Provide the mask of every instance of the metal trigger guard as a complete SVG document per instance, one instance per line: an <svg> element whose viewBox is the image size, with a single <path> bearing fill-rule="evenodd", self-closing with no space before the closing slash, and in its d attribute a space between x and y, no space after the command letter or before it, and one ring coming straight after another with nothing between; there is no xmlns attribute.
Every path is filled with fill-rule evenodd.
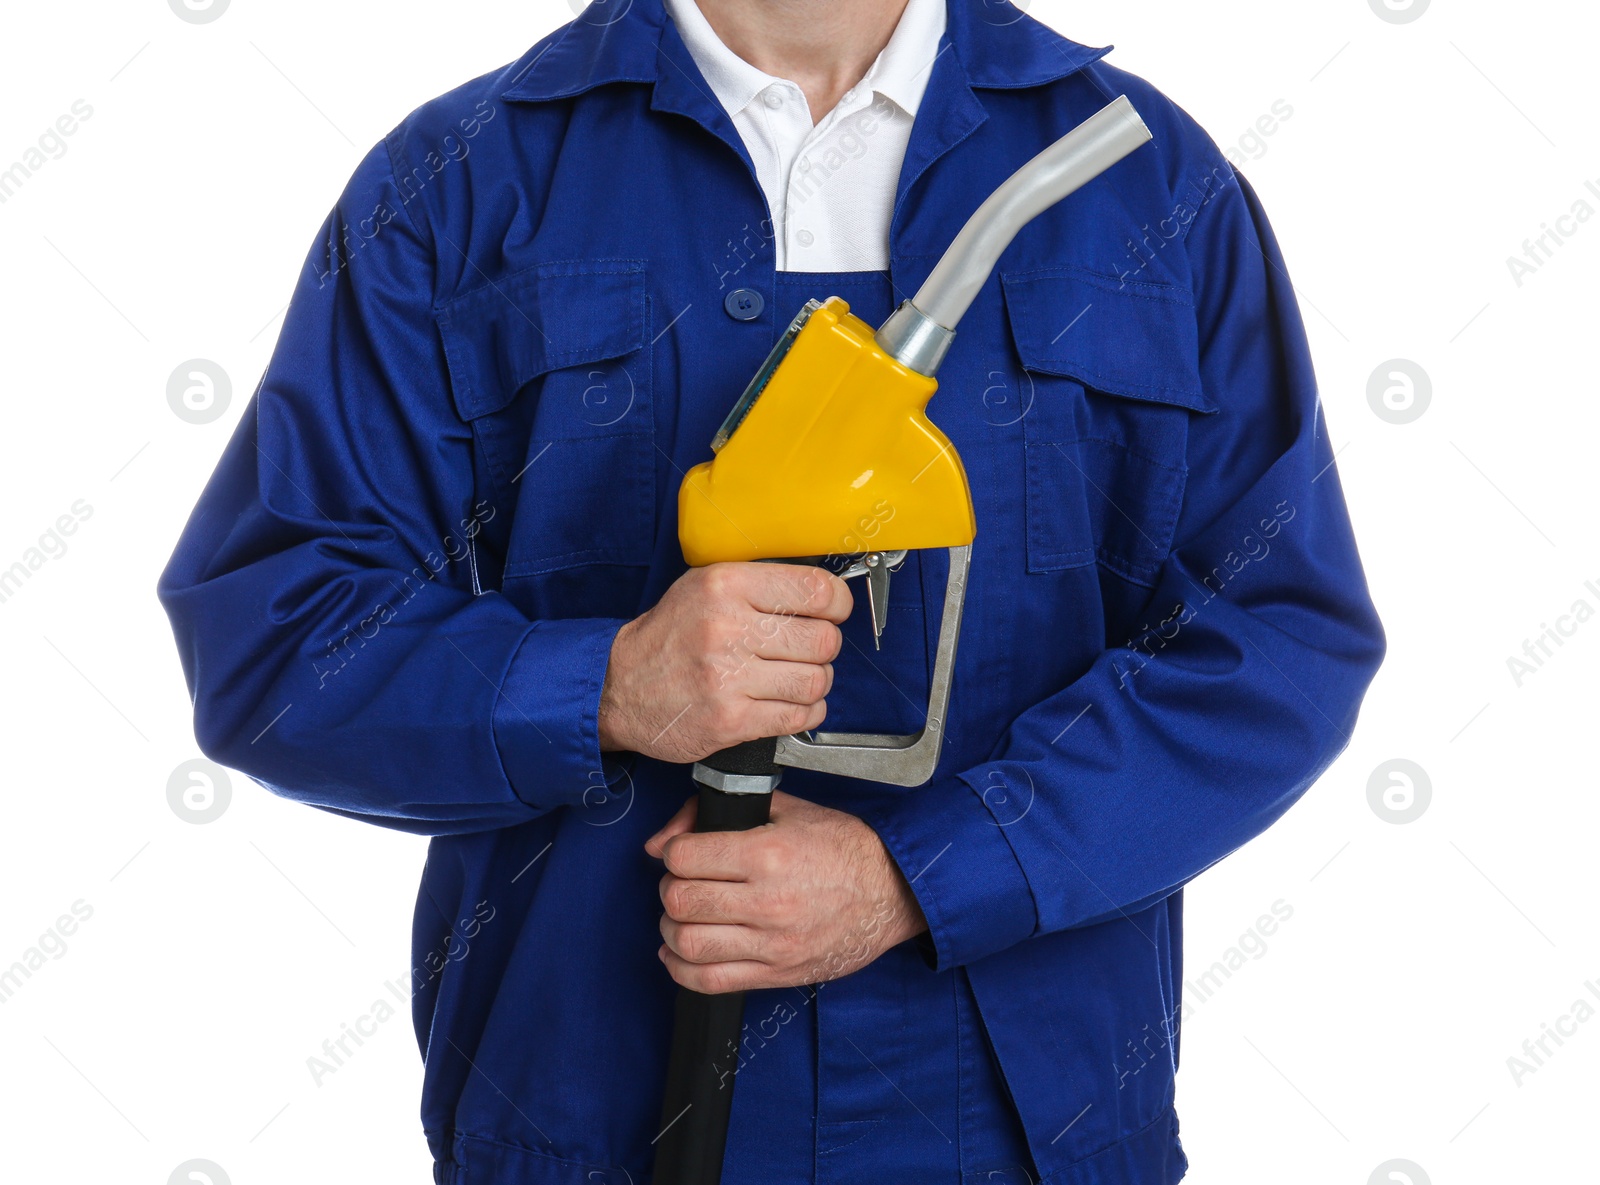
<svg viewBox="0 0 1600 1185"><path fill-rule="evenodd" d="M903 735L815 732L777 738L775 760L777 765L830 773L904 787L920 786L930 780L939 760L970 563L971 544L949 548L949 573L932 676L925 727L914 734Z"/></svg>

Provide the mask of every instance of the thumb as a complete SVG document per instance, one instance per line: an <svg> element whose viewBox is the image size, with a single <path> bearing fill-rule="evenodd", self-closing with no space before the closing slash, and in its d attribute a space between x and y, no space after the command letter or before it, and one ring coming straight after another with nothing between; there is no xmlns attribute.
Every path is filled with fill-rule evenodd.
<svg viewBox="0 0 1600 1185"><path fill-rule="evenodd" d="M665 844L673 837L692 831L697 817L697 795L691 795L685 803L665 825L646 841L644 846L648 854L657 859L663 858Z"/></svg>

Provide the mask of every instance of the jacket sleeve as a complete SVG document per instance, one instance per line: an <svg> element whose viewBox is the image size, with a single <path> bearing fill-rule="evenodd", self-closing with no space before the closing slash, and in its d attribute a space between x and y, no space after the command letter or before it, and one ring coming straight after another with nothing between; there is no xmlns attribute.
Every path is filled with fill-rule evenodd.
<svg viewBox="0 0 1600 1185"><path fill-rule="evenodd" d="M1130 915L1156 902L1268 827L1306 790L1347 744L1363 694L1384 655L1384 637L1367 590L1329 445L1303 326L1277 243L1253 190L1237 173L1195 217L1187 235L1205 388L1222 412L1192 419L1185 508L1140 636L1100 654L1081 677L1015 719L986 763L936 780L865 814L912 885L931 927L922 947L937 969L968 963L1033 936Z"/></svg>
<svg viewBox="0 0 1600 1185"><path fill-rule="evenodd" d="M408 206L397 187L386 142L378 144L359 166L309 255L270 364L160 579L158 594L172 622L193 704L201 751L286 797L404 830L436 835L511 826L582 797L602 774L595 717L611 643L621 621L606 619L532 621L498 593L475 594L476 535L493 516L513 509L474 500L471 430L456 413L433 307L434 250L424 216Z"/></svg>

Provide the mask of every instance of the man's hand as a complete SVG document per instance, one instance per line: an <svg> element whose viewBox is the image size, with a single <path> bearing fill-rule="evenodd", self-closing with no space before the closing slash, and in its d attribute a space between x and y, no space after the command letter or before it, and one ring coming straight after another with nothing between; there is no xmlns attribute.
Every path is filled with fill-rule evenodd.
<svg viewBox="0 0 1600 1185"><path fill-rule="evenodd" d="M888 949L928 929L912 891L874 831L858 817L774 791L769 824L748 831L693 833L697 800L693 798L644 846L668 867L659 887L664 907L660 956L677 983L706 994L824 982L865 967Z"/></svg>
<svg viewBox="0 0 1600 1185"><path fill-rule="evenodd" d="M820 726L827 710L824 698L832 686L832 663L843 642L838 625L848 618L853 600L845 582L822 568L768 563L721 563L688 571L669 588L658 604L617 632L598 709L601 750L629 750L674 763L690 763L742 741L799 733Z"/></svg>

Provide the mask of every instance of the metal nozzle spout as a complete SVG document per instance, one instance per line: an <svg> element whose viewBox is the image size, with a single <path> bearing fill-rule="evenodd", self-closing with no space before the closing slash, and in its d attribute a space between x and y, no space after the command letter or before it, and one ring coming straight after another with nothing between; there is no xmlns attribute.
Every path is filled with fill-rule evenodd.
<svg viewBox="0 0 1600 1185"><path fill-rule="evenodd" d="M904 302L876 333L882 347L912 370L932 376L945 355L957 325L1012 240L1029 221L1111 167L1153 137L1125 95L1121 96L1027 162L996 189L973 213L912 299Z"/></svg>

